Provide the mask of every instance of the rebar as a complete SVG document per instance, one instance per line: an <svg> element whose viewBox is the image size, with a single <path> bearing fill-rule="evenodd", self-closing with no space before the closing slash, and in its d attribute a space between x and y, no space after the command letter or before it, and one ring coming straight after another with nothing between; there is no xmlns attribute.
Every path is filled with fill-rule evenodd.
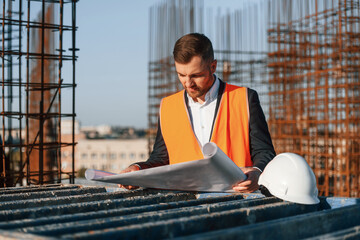
<svg viewBox="0 0 360 240"><path fill-rule="evenodd" d="M67 178L74 184L75 173L74 164L74 152L75 138L64 141L61 135L61 118L72 118L72 133L74 137L75 97L75 63L77 58L76 54L75 35L77 29L75 18L77 0L28 0L25 7L22 0L2 0L2 39L1 43L2 71L2 108L1 112L2 126L0 135L1 151L1 174L0 183L1 187L20 185L58 183ZM65 173L61 168L61 148L72 147L73 154L71 171ZM72 93L71 112L63 112L61 102L62 90L70 87ZM64 61L69 61L72 65L66 69L73 74L69 79L63 79ZM71 13L69 18L63 19L66 11ZM65 34L72 43L66 43ZM14 70L17 65L19 70ZM18 92L18 97L13 93ZM38 16L34 16L36 12L38 12Z"/></svg>
<svg viewBox="0 0 360 240"><path fill-rule="evenodd" d="M276 11L271 11L270 22L275 23L268 31L268 40L270 44L269 59L269 83L270 113L269 124L274 144L277 152L293 152L303 156L312 168L317 178L317 182L320 195L329 196L333 195L338 196L359 197L360 185L360 139L359 135L360 119L360 81L359 77L360 61L360 14L359 1L273 1L274 9L288 14L279 16Z"/></svg>

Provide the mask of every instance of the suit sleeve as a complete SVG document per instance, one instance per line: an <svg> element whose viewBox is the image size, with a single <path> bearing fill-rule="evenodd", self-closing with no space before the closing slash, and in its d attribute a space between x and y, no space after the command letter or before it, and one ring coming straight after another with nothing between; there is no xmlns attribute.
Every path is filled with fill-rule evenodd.
<svg viewBox="0 0 360 240"><path fill-rule="evenodd" d="M276 154L273 146L265 116L261 107L258 95L256 91L248 88L248 97L250 118L249 121L250 148L251 158L253 162L253 166L258 168L263 171L266 165L274 158Z"/></svg>
<svg viewBox="0 0 360 240"><path fill-rule="evenodd" d="M138 165L141 169L151 168L166 165L170 164L169 163L169 158L167 148L164 141L161 130L160 123L159 121L158 125L158 129L157 134L153 148L153 151L152 151L148 160L144 162L141 162L133 163Z"/></svg>

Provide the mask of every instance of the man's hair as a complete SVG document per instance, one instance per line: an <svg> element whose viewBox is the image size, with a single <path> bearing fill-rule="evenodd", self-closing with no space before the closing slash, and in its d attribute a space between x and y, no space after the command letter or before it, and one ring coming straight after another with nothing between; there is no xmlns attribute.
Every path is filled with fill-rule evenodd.
<svg viewBox="0 0 360 240"><path fill-rule="evenodd" d="M174 60L179 63L184 64L189 63L194 56L200 56L203 61L209 62L214 60L214 54L212 44L210 40L204 35L199 33L192 33L185 35L176 41L173 52Z"/></svg>

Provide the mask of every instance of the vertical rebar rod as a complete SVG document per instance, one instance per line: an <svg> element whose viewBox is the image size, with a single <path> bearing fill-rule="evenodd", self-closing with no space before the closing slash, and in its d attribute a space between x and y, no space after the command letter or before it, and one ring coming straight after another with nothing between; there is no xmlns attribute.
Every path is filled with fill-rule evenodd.
<svg viewBox="0 0 360 240"><path fill-rule="evenodd" d="M20 156L19 171L19 175L20 185L23 185L23 167L22 169L23 163L23 141L22 136L23 138L22 131L22 121L23 117L22 112L22 0L19 0L19 42L18 40L19 48L19 74L18 72L19 80L19 139L20 143L19 150Z"/></svg>
<svg viewBox="0 0 360 240"><path fill-rule="evenodd" d="M62 142L61 127L61 95L62 75L62 71L63 61L62 63L63 57L63 10L64 4L63 0L60 0L60 8L59 39L59 56L58 77L58 102L59 100L58 109L59 116L58 119L58 127L57 125L58 131L58 143L60 147L57 151L58 166L58 183L62 182L61 181L62 176L61 172L62 167L61 160L61 146Z"/></svg>
<svg viewBox="0 0 360 240"><path fill-rule="evenodd" d="M7 44L6 49L9 53L7 56L7 80L6 78L7 84L7 88L8 92L7 99L7 106L8 104L7 111L8 113L12 113L13 95L13 85L12 87L13 79L12 73L13 67L13 60L11 52L12 50L12 23L10 22L12 19L12 1L8 1L8 8L7 13L9 14L3 16L5 19L5 17L9 19L9 23L7 26L6 35L7 33L7 38L6 42ZM13 149L12 144L13 144L13 140L12 133L13 129L12 122L12 118L8 117L7 121L8 138L7 140L8 144L8 161L12 160L11 159L11 157ZM9 168L10 164L9 161L6 167ZM10 182L10 179L7 179L6 182ZM2 81L5 81L4 77ZM7 171L11 170L7 169Z"/></svg>
<svg viewBox="0 0 360 240"><path fill-rule="evenodd" d="M349 105L350 107L349 96L349 76L347 73L344 80L345 88L345 100L344 98L345 106L345 132L346 138L345 147L346 151L345 156L346 160L345 165L345 176L346 174L345 181L346 191L347 191L346 195L350 197L351 183L350 184L351 179L350 170L350 145L349 143L351 140L349 128L350 124L349 117L350 119L350 112ZM344 31L345 33L349 33L349 29L347 29L349 23L348 22L347 9L351 7L347 0L346 0L342 3L344 3L344 13L343 11L344 17ZM343 45L341 45L341 51L346 53L346 58L344 59L345 63L345 66L349 66L349 50L345 48L346 49L343 49ZM339 15L343 14L341 12Z"/></svg>
<svg viewBox="0 0 360 240"><path fill-rule="evenodd" d="M5 4L5 0L3 0L2 19L2 52L1 56L2 60L2 137L3 135L2 144L2 149L3 147L2 156L2 170L1 177L3 182L2 185L6 187L5 181L6 183L6 165L5 140L6 142L5 135Z"/></svg>
<svg viewBox="0 0 360 240"><path fill-rule="evenodd" d="M75 92L76 80L75 82L76 73L75 69L76 63L76 55L75 57L76 49L76 34L75 36L76 28L76 1L78 0L72 0L72 67L72 95L73 99L72 104L72 152L72 174L70 178L70 183L75 183Z"/></svg>
<svg viewBox="0 0 360 240"><path fill-rule="evenodd" d="M44 67L45 55L45 0L42 0L41 21L41 77L40 92L41 96L40 101L39 124L39 184L41 185L43 184L44 166L44 122L45 118L44 113L44 93L45 89L44 85L45 81L45 75L44 77L45 71Z"/></svg>
<svg viewBox="0 0 360 240"><path fill-rule="evenodd" d="M30 185L30 154L32 147L30 146L29 125L29 116L30 110L29 112L30 105L29 107L30 101L30 94L29 96L30 88L30 6L30 1L28 1L27 8L27 23L26 28L27 26L27 30L26 49L27 47L26 54L26 164L26 177L27 185Z"/></svg>

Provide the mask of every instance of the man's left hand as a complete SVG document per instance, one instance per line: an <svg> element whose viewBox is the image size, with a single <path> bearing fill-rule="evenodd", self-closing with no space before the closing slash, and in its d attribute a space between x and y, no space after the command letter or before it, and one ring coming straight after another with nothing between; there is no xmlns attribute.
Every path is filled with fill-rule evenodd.
<svg viewBox="0 0 360 240"><path fill-rule="evenodd" d="M261 173L260 170L252 167L245 167L240 169L247 175L247 179L233 186L233 190L237 192L244 193L250 193L255 191L259 189L258 180Z"/></svg>

